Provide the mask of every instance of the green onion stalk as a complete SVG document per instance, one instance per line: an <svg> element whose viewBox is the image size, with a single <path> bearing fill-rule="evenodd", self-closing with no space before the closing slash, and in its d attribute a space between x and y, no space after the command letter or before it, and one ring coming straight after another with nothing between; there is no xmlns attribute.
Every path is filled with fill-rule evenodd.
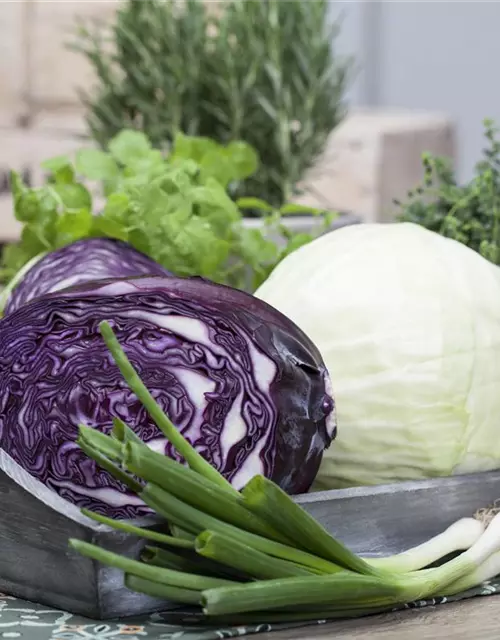
<svg viewBox="0 0 500 640"><path fill-rule="evenodd" d="M84 515L100 523L142 538L148 542L137 559L127 558L80 540L70 539L70 546L82 555L123 572L125 585L132 590L171 601L195 606L200 620L228 624L358 617L392 609L410 601L464 591L500 573L500 515L495 515L488 524L476 518L463 518L427 542L390 558L364 558L355 554L332 535L276 485L262 476L256 476L239 492L186 441L153 398L125 354L108 322L102 322L99 330L125 381L187 464L183 465L150 449L123 421L115 419L110 436L81 425L78 442L83 451L140 497L163 521L160 529L140 527L83 510Z"/></svg>

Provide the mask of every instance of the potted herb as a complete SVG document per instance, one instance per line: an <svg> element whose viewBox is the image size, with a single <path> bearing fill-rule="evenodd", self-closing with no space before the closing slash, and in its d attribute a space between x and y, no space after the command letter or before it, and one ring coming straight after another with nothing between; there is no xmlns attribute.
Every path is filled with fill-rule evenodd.
<svg viewBox="0 0 500 640"><path fill-rule="evenodd" d="M199 275L217 282L253 292L285 256L331 226L335 214L317 212L318 227L311 233L297 233L283 225L283 215L290 207L275 208L261 199L235 199L230 197L231 185L252 175L258 166L255 150L245 143L237 141L221 145L207 138L177 134L168 153L155 149L144 133L125 129L112 139L105 151L90 147L80 149L75 158L57 157L43 163L49 177L41 187L30 187L14 172L11 180L16 217L23 225L20 242L4 248L2 277L6 282L15 276L32 260L44 253L84 238L109 237L127 242L170 271L182 276ZM258 208L262 215L260 227L245 224L241 211L247 206Z"/></svg>
<svg viewBox="0 0 500 640"><path fill-rule="evenodd" d="M234 197L261 198L275 208L293 200L297 184L322 151L328 135L347 113L343 98L352 62L335 54L333 47L339 26L329 21L327 1L294 0L290 2L275 0L248 2L233 0L221 3L219 11L208 11L202 0L137 2L128 0L118 11L109 31L97 26L81 25L75 47L89 60L98 81L91 92L81 95L87 110L86 120L93 139L104 148L122 128L135 128L147 134L155 148L166 149L179 131L191 135L211 138L223 144L242 139L256 150L261 162L252 176L231 185L230 193ZM245 216L261 216L262 208L245 207ZM290 209L285 215L298 214Z"/></svg>
<svg viewBox="0 0 500 640"><path fill-rule="evenodd" d="M431 230L456 240L470 247L495 264L500 264L500 142L497 137L498 131L493 122L487 119L484 123L486 144L482 159L476 166L475 175L468 183L460 184L449 159L427 155L423 156L424 179L422 184L408 194L408 200L404 202L395 201L401 209L399 219L419 224Z"/></svg>

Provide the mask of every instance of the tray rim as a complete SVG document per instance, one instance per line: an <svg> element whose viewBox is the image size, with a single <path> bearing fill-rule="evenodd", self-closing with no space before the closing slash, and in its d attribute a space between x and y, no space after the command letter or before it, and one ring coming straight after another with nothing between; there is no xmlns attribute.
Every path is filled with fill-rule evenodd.
<svg viewBox="0 0 500 640"><path fill-rule="evenodd" d="M364 497L372 495L378 495L409 492L431 489L439 482L441 486L446 486L452 489L453 487L466 481L474 481L483 480L486 482L500 481L500 468L497 470L493 470L481 472L447 476L441 476L416 480L407 480L399 482L386 483L377 485L361 485L348 488L326 490L310 492L296 496L298 502L302 504L316 502L318 497L322 500L326 501L341 500L348 498ZM500 498L500 488L499 490L499 500Z"/></svg>
<svg viewBox="0 0 500 640"><path fill-rule="evenodd" d="M498 470L405 481L376 485L363 485L347 488L316 491L296 495L291 497L299 504L310 504L318 502L327 502L379 495L399 493L410 493L421 490L433 489L438 482L441 487L447 487L451 489L458 484L469 481L500 482L500 468ZM38 499L47 507L66 517L77 524L85 527L95 533L106 533L117 532L114 528L108 525L100 523L84 515L78 507L55 492L25 470L4 450L0 447L0 472L4 473L23 489ZM162 520L154 516L143 516L135 519L126 519L121 522L141 527L154 526Z"/></svg>

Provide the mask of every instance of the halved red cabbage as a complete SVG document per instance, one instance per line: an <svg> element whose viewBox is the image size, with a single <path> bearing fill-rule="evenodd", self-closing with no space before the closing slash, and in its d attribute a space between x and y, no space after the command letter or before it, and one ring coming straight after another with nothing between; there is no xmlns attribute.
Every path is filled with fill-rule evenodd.
<svg viewBox="0 0 500 640"><path fill-rule="evenodd" d="M111 238L89 238L77 241L49 253L39 260L27 271L11 293L4 309L4 315L10 313L29 301L42 295L86 282L107 278L124 278L134 276L149 275L162 276L170 273L149 257L133 248L130 244Z"/></svg>
<svg viewBox="0 0 500 640"><path fill-rule="evenodd" d="M79 423L109 432L113 415L126 421L151 447L170 456L177 455L127 387L109 353L97 328L100 321L108 319L129 358L158 402L194 447L239 489L255 474L264 474L292 494L307 491L316 475L324 449L336 435L335 413L329 377L317 348L295 324L270 306L248 294L198 278L144 277L93 282L47 295L30 302L0 321L0 444L23 468L74 504L116 517L132 517L149 512L143 504L84 455L75 442Z"/></svg>

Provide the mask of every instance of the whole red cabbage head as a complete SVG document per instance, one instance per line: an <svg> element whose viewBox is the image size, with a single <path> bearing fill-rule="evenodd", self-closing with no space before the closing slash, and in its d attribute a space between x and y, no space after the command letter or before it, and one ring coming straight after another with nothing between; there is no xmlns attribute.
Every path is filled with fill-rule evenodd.
<svg viewBox="0 0 500 640"><path fill-rule="evenodd" d="M134 394L128 388L103 341L97 325L103 320L109 321L127 355L160 406L192 445L238 489L256 474L265 474L292 495L308 490L316 475L324 448L329 446L336 432L334 404L329 376L317 348L296 325L269 305L248 294L198 278L142 277L96 281L48 294L26 304L0 321L0 446L26 470L69 501L114 517L127 518L149 512L143 504L84 454L75 443L80 423L109 433L113 416L123 419L152 448L174 458L177 454L152 422Z"/></svg>

